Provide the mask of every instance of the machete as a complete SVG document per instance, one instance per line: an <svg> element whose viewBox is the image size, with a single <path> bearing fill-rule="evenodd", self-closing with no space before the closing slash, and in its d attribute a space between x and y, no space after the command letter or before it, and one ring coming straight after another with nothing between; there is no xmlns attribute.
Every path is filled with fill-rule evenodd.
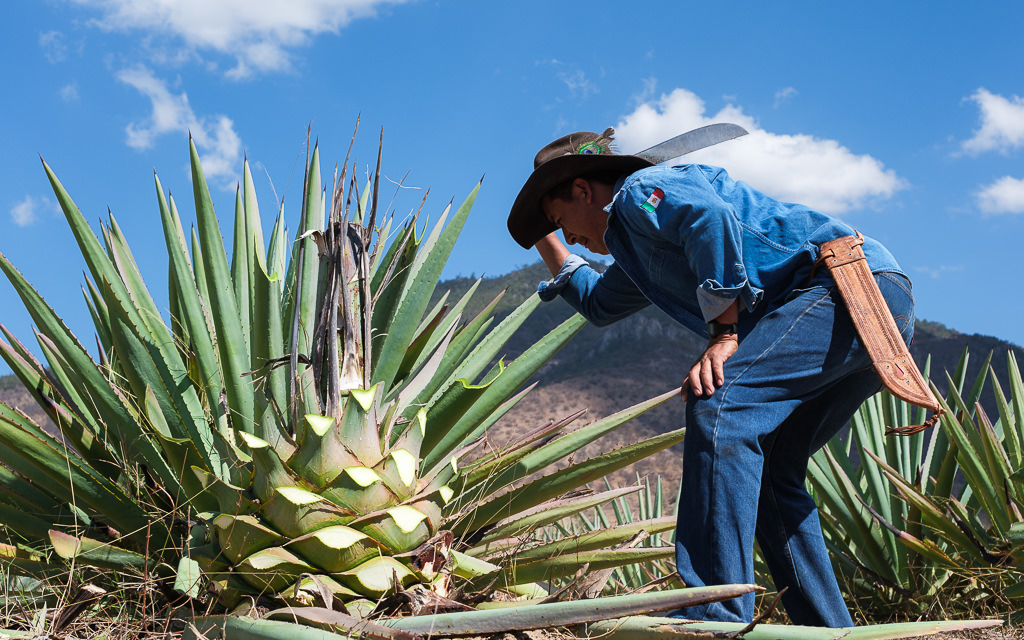
<svg viewBox="0 0 1024 640"><path fill-rule="evenodd" d="M633 155L643 158L653 163L658 164L690 153L705 148L746 135L747 131L738 125L729 123L716 123L701 127L679 135Z"/></svg>

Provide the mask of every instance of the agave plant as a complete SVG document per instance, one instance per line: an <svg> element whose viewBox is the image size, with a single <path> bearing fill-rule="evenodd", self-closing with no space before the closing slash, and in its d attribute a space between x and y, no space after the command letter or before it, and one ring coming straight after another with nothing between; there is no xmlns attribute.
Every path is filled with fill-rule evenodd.
<svg viewBox="0 0 1024 640"><path fill-rule="evenodd" d="M972 612L981 608L1004 610L1021 607L1024 590L1019 587L1024 567L1024 455L1024 384L1013 352L1008 352L1009 394L990 367L991 352L973 381L966 376L969 353L965 350L955 371L947 376L949 390L943 404L949 410L936 429L905 438L883 438L884 425L910 423L912 407L883 392L864 405L854 421L848 443L834 443L814 457L810 478L822 502L823 522L849 594L866 608L882 615L919 616L939 607L941 611ZM989 381L999 416L991 418L979 403Z"/></svg>

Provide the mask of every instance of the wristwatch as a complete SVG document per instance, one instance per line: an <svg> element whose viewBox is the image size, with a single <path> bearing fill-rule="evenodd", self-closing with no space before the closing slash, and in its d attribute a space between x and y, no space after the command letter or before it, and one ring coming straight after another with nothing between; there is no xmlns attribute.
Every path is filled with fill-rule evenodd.
<svg viewBox="0 0 1024 640"><path fill-rule="evenodd" d="M738 334L738 327L736 323L723 323L715 321L711 321L707 323L709 336L713 338L723 335L734 334Z"/></svg>

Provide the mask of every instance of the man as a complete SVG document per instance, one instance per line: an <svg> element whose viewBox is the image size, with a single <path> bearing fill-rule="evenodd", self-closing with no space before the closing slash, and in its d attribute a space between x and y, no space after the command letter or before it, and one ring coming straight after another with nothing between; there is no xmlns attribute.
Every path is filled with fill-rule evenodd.
<svg viewBox="0 0 1024 640"><path fill-rule="evenodd" d="M612 129L599 134L580 131L550 143L536 155L534 171L517 197L508 219L509 232L523 248L536 247L555 279L540 286L543 299L559 295L597 326L611 323L652 303L681 324L708 338L708 347L682 380L686 428L676 541L677 571L688 586L753 583L753 540L759 543L787 611L795 624L841 627L853 625L830 566L813 500L804 487L808 459L847 422L862 402L882 386L827 268L815 269L822 243L855 233L847 224L803 206L779 202L729 177L724 169L699 165L655 166L642 158L612 153ZM862 251L904 341L910 343L914 314L910 283L889 251L877 241L864 237ZM693 619L750 622L753 614L753 594L738 599L680 610L676 615ZM602 274L568 251L556 235L560 228L566 241L615 259Z"/></svg>

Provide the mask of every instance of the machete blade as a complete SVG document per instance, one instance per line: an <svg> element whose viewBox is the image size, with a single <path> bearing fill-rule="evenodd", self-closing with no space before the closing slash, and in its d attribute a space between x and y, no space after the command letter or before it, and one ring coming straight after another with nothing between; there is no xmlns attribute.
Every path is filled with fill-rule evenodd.
<svg viewBox="0 0 1024 640"><path fill-rule="evenodd" d="M692 130L660 143L633 155L643 158L657 164L748 134L746 130L738 125L730 123L715 123Z"/></svg>

